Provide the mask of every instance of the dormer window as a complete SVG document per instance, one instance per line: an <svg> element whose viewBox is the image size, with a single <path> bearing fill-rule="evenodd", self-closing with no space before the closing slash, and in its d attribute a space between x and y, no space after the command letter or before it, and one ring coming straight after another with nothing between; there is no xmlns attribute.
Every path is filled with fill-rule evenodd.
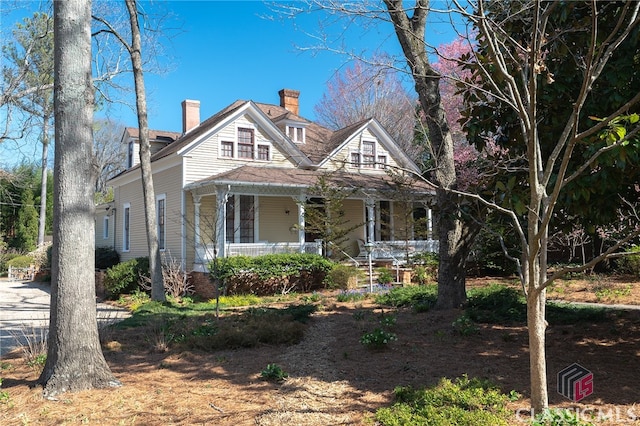
<svg viewBox="0 0 640 426"><path fill-rule="evenodd" d="M271 161L271 145L262 141L256 141L255 133L255 129L249 128L243 128L239 127L237 130L237 141L223 140L220 143L219 154L220 158L224 158L244 160Z"/></svg>
<svg viewBox="0 0 640 426"><path fill-rule="evenodd" d="M355 151L355 150L350 153L350 162L352 167L358 168L375 169L375 168L384 169L387 167L388 157L387 153L377 145L377 142L373 140L366 140L361 142L359 150Z"/></svg>
<svg viewBox="0 0 640 426"><path fill-rule="evenodd" d="M305 141L305 132L306 134L305 128L301 126L291 125L287 125L287 134L290 139L294 142L299 143L304 143Z"/></svg>

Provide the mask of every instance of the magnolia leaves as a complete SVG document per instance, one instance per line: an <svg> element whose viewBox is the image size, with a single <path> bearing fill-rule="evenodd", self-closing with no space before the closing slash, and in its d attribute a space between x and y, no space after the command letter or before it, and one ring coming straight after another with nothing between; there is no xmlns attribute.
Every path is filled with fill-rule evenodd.
<svg viewBox="0 0 640 426"><path fill-rule="evenodd" d="M607 128L599 134L599 139L606 141L607 145L611 145L620 141L622 141L621 145L626 146L630 143L630 139L626 139L628 132L627 127L636 124L640 121L640 115L636 113L632 113L634 114L619 116L613 119L607 124ZM595 121L602 122L605 120L594 116L589 116L590 119Z"/></svg>

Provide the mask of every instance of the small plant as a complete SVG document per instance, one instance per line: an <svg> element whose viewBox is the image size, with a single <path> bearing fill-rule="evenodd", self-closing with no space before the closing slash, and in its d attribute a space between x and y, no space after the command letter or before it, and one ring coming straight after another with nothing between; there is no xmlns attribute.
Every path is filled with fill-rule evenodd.
<svg viewBox="0 0 640 426"><path fill-rule="evenodd" d="M29 367L37 369L43 367L46 361L47 346L48 332L48 328L44 326L38 327L36 325L32 325L31 329L21 328L20 330L20 334L13 334L14 340L27 342L21 346L23 357Z"/></svg>
<svg viewBox="0 0 640 426"><path fill-rule="evenodd" d="M302 301L306 303L312 303L317 302L321 300L321 295L316 292L314 292L310 295L306 295L302 296Z"/></svg>
<svg viewBox="0 0 640 426"><path fill-rule="evenodd" d="M622 288L618 288L613 284L603 284L596 287L595 292L596 299L599 301L606 300L615 299L631 295L632 285L628 285Z"/></svg>
<svg viewBox="0 0 640 426"><path fill-rule="evenodd" d="M393 282L393 276L389 269L387 268L380 268L376 271L378 272L378 277L377 279L378 283L383 284L388 284L392 282Z"/></svg>
<svg viewBox="0 0 640 426"><path fill-rule="evenodd" d="M266 368L261 371L261 377L265 380L276 382L282 382L288 377L288 373L286 373L279 365L271 363L273 364L267 364Z"/></svg>
<svg viewBox="0 0 640 426"><path fill-rule="evenodd" d="M336 297L337 302L351 302L360 301L366 298L366 295L362 291L356 290L342 290Z"/></svg>
<svg viewBox="0 0 640 426"><path fill-rule="evenodd" d="M260 304L263 300L261 298L255 295L251 294L245 294L241 295L219 296L219 304L228 307L238 307L256 305ZM216 301L213 299L208 302L215 305Z"/></svg>
<svg viewBox="0 0 640 426"><path fill-rule="evenodd" d="M397 320L395 315L383 315L380 320L380 324L384 327L391 327L395 325Z"/></svg>
<svg viewBox="0 0 640 426"><path fill-rule="evenodd" d="M10 401L10 397L8 392L6 391L0 391L0 404L8 404Z"/></svg>
<svg viewBox="0 0 640 426"><path fill-rule="evenodd" d="M452 326L455 332L463 336L468 336L473 334L477 334L479 331L478 327L475 324L465 313L455 320L452 324Z"/></svg>
<svg viewBox="0 0 640 426"><path fill-rule="evenodd" d="M364 345L370 348L374 349L378 349L386 347L390 343L398 339L395 334L385 330L381 328L377 328L370 332L366 333L361 337L360 342Z"/></svg>
<svg viewBox="0 0 640 426"><path fill-rule="evenodd" d="M46 362L47 356L46 354L40 354L27 361L27 364L30 368L39 369L43 368Z"/></svg>

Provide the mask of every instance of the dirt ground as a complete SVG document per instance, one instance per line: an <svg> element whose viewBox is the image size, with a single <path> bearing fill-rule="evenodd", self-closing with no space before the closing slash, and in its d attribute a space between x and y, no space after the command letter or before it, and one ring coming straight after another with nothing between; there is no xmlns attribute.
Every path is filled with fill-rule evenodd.
<svg viewBox="0 0 640 426"><path fill-rule="evenodd" d="M105 356L113 372L124 385L120 388L64 394L56 401L43 401L40 388L33 385L39 372L27 366L16 351L3 360L0 375L3 380L1 391L7 392L8 399L0 399L0 425L48 425L71 424L128 425L373 425L372 414L379 407L390 404L394 387L402 385L421 387L435 384L442 377L452 378L466 374L490 379L506 392L516 390L523 397L510 405L514 412L513 425L527 419L529 375L526 326L479 325L479 334L464 337L453 333L451 323L462 314L458 310L417 313L407 310L397 310L394 330L398 339L385 350L370 351L358 342L365 331L371 331L382 310L369 302L339 303L329 296L323 298L300 344L287 347L264 347L208 353L186 352L153 352L150 335L142 336L136 330L120 331L105 346ZM596 419L600 412L614 414L605 424L625 424L640 416L640 386L640 311L617 311L610 322L565 326L548 324L547 349L550 405L577 410L591 409ZM549 297L566 300L640 305L640 284L627 278L558 282L549 293ZM594 374L594 394L574 404L556 392L556 373L576 361ZM260 373L270 363L276 363L291 376L281 384L261 380ZM469 279L469 286L482 286L500 279Z"/></svg>

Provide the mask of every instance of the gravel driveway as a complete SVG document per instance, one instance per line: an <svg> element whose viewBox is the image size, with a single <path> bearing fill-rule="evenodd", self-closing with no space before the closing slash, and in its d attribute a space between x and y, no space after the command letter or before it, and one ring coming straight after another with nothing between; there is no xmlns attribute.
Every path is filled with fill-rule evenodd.
<svg viewBox="0 0 640 426"><path fill-rule="evenodd" d="M20 345L24 340L24 333L39 336L43 335L48 328L49 318L50 292L50 285L45 283L22 281L11 281L5 278L0 278L0 358ZM97 304L97 316L99 323L108 323L123 319L131 315L126 310L102 303Z"/></svg>

